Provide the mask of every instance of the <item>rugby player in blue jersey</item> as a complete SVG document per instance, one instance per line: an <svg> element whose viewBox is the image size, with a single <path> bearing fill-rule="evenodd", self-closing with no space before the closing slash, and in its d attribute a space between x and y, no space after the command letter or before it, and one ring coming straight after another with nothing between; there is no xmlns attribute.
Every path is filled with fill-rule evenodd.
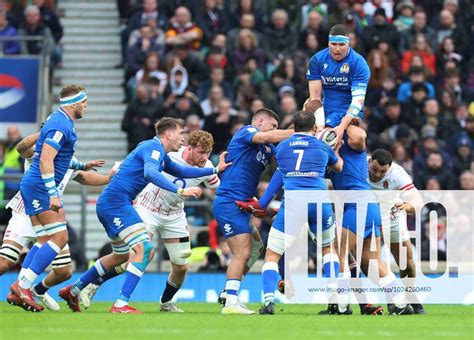
<svg viewBox="0 0 474 340"><path fill-rule="evenodd" d="M97 260L91 268L75 283L60 290L60 297L64 299L75 313L80 311L78 295L88 284L103 276L113 268L130 260L127 266L125 278L120 295L110 310L111 313L141 314L141 312L128 305L130 297L154 254L153 246L151 242L144 223L132 205L133 200L145 187L148 183L152 183L161 188L185 197L199 197L202 191L199 187L182 188L178 185L168 180L161 172L164 171L173 176L184 178L203 177L218 173L226 169L231 164L224 161L226 153L221 154L218 166L214 168L200 168L181 165L170 158L167 153L173 151L178 151L184 142L183 128L184 121L164 116L155 126L157 135L153 139L142 142L125 158L116 174L98 198L96 210L99 218L112 242L112 253ZM131 249L133 253L129 255Z"/></svg>
<svg viewBox="0 0 474 340"><path fill-rule="evenodd" d="M310 59L307 74L309 85L310 101L322 101L325 118L325 125L334 129L337 134L338 141L343 140L344 144L340 150L340 154L344 161L343 171L339 173L331 173L334 190L371 190L368 177L367 157L365 147L366 132L357 125L363 114L363 107L370 74L369 66L362 56L349 47L348 29L343 25L336 25L331 28L329 35L329 47L317 53ZM361 266L364 271L370 259L378 259L380 282L384 288L398 283L394 275L380 260L380 212L377 206L369 204L368 208L364 236L364 251ZM341 238L341 244L345 245L348 240L350 252L355 250L357 238L356 231L356 204L350 204L344 207L344 214L342 223L343 231ZM410 305L397 298L390 311L391 314L413 314L413 310ZM345 261L346 255L346 246L340 248L341 274L345 275L348 265ZM363 314L381 313L380 307L361 304L361 310ZM342 303L334 313L352 313L349 305ZM370 252L370 243L373 232L376 238L378 247L376 252Z"/></svg>
<svg viewBox="0 0 474 340"><path fill-rule="evenodd" d="M66 224L65 214L57 187L63 179L70 166L76 147L77 138L74 126L74 121L82 117L87 106L87 96L83 87L79 85L67 85L60 91L60 108L50 115L42 128L36 145L32 164L21 180L20 189L25 207L25 212L29 216L35 231L44 230L50 239L39 248L32 249L35 253L28 268L10 288L12 294L17 296L26 310L40 311L44 308L34 301L31 289L37 277L45 270L68 243L68 235Z"/></svg>
<svg viewBox="0 0 474 340"><path fill-rule="evenodd" d="M216 198L213 203L213 213L233 255L227 270L227 279L225 288L226 294L225 305L222 309L222 314L255 314L238 301L238 294L243 276L258 258L261 252L263 245L257 230L250 225L250 214L242 211L235 205L235 201L242 200L255 196L259 179L266 166L274 155L274 147L271 143L276 143L287 138L292 134L294 130L277 130L279 118L276 113L268 109L260 109L254 114L251 124L242 127L234 135L227 149L228 153L227 160L234 165L221 174L221 184L216 193Z"/></svg>

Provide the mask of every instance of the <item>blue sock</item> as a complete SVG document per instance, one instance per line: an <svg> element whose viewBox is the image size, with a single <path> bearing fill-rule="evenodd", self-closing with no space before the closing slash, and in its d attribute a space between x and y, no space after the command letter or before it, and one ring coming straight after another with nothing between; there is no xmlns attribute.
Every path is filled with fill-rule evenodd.
<svg viewBox="0 0 474 340"><path fill-rule="evenodd" d="M125 301L129 301L130 298L137 285L144 273L144 272L137 268L133 263L129 263L128 267L127 265L126 277L121 290L119 299Z"/></svg>
<svg viewBox="0 0 474 340"><path fill-rule="evenodd" d="M266 304L274 301L275 289L276 291L278 280L278 264L275 262L265 262L262 268L262 275L263 285L264 299Z"/></svg>
<svg viewBox="0 0 474 340"><path fill-rule="evenodd" d="M283 254L278 263L279 272L280 274L281 280L285 280L285 254L284 256Z"/></svg>
<svg viewBox="0 0 474 340"><path fill-rule="evenodd" d="M78 295L82 289L84 289L89 283L93 282L106 273L104 268L100 260L99 260L94 263L95 264L85 272L73 285L73 294Z"/></svg>
<svg viewBox="0 0 474 340"><path fill-rule="evenodd" d="M323 277L328 278L334 278L338 277L339 269L340 266L339 261L336 255L334 254L327 254L323 256ZM332 270L332 274L331 276L331 272Z"/></svg>
<svg viewBox="0 0 474 340"><path fill-rule="evenodd" d="M28 269L30 265L36 254L41 247L42 245L38 243L35 243L29 251L23 261L22 268L23 269Z"/></svg>
<svg viewBox="0 0 474 340"><path fill-rule="evenodd" d="M57 246L54 242L50 240L39 249L30 264L28 268L37 275L41 274L51 263L55 258L61 250L61 248Z"/></svg>

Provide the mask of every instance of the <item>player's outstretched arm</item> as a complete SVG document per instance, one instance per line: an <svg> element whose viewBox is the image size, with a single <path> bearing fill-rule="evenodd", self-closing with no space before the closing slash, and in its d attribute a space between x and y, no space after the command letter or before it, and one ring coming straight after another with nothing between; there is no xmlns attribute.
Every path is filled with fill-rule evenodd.
<svg viewBox="0 0 474 340"><path fill-rule="evenodd" d="M219 157L219 162L217 166L213 168L207 168L209 167L201 168L180 165L179 163L175 162L170 159L167 159L164 170L168 173L176 177L187 178L203 177L218 173L223 171L233 163L226 163L225 158L228 152L223 152Z"/></svg>
<svg viewBox="0 0 474 340"><path fill-rule="evenodd" d="M84 185L97 186L105 185L109 183L110 179L109 175L104 175L96 173L97 172L83 171L79 171L77 175L74 179L77 182Z"/></svg>
<svg viewBox="0 0 474 340"><path fill-rule="evenodd" d="M274 173L264 193L258 202L261 207L265 209L266 209L269 204L273 199L274 197L283 186L283 177L279 169L277 169Z"/></svg>
<svg viewBox="0 0 474 340"><path fill-rule="evenodd" d="M34 146L37 141L39 137L40 133L39 132L34 134L33 134L26 137L19 142L16 147L17 150L23 158L27 159L32 157L34 153Z"/></svg>
<svg viewBox="0 0 474 340"><path fill-rule="evenodd" d="M253 135L252 139L252 143L257 144L266 144L277 143L288 138L294 133L294 129L288 129L284 130L280 129L275 129L277 130L273 130L264 132L258 132Z"/></svg>

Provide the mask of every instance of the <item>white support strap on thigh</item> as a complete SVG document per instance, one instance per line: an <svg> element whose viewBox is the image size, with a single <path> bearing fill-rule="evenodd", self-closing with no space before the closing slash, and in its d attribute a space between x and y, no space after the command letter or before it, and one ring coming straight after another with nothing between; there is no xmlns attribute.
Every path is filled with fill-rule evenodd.
<svg viewBox="0 0 474 340"><path fill-rule="evenodd" d="M6 259L15 263L18 261L21 251L21 249L12 244L3 244L0 249L0 257L2 257Z"/></svg>
<svg viewBox="0 0 474 340"><path fill-rule="evenodd" d="M44 228L47 234L48 235L52 235L63 231L67 231L67 224L64 220L64 222L57 222L49 224L44 225Z"/></svg>
<svg viewBox="0 0 474 340"><path fill-rule="evenodd" d="M71 256L68 243L62 250L55 258L52 262L51 265L53 269L58 268L64 267L72 264Z"/></svg>
<svg viewBox="0 0 474 340"><path fill-rule="evenodd" d="M267 248L271 249L271 250L280 255L283 255L286 249L287 248L294 242L295 238L280 231L272 227L269 234L267 244Z"/></svg>
<svg viewBox="0 0 474 340"><path fill-rule="evenodd" d="M191 248L189 240L187 237L187 241L182 242L174 243L165 242L165 246L168 252L170 259L171 263L178 265L184 265L188 263L188 259L191 255Z"/></svg>
<svg viewBox="0 0 474 340"><path fill-rule="evenodd" d="M48 236L48 234L45 229L43 225L39 224L32 227L34 232L35 232L36 236L39 237Z"/></svg>

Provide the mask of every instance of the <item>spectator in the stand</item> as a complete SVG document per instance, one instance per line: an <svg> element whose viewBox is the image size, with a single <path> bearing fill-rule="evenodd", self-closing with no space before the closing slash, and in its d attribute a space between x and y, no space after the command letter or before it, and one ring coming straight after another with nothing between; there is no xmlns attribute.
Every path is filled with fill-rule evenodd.
<svg viewBox="0 0 474 340"><path fill-rule="evenodd" d="M252 102L250 106L250 111L251 115L253 115L260 109L265 108L265 104L262 99L258 98L254 98L254 100L252 100Z"/></svg>
<svg viewBox="0 0 474 340"><path fill-rule="evenodd" d="M401 65L401 69L403 73L407 73L409 69L411 61L414 56L420 56L424 64L430 72L431 76L436 75L436 58L425 37L422 33L418 33L415 37L411 49L404 52L402 58Z"/></svg>
<svg viewBox="0 0 474 340"><path fill-rule="evenodd" d="M222 88L224 92L224 95L232 100L234 97L234 89L230 83L225 80L225 75L223 69L218 67L211 68L210 78L206 80L199 83L197 92L200 102L206 99L208 94L211 87L218 86Z"/></svg>
<svg viewBox="0 0 474 340"><path fill-rule="evenodd" d="M382 36L378 42L377 41L376 46L375 48L381 51L387 58L389 62L389 64L397 77L400 77L401 72L400 69L400 59L395 47L390 44L385 37Z"/></svg>
<svg viewBox="0 0 474 340"><path fill-rule="evenodd" d="M294 96L288 93L284 95L283 95L280 100L280 108L279 112L280 118L280 125L279 123L280 128L288 128L288 127L293 121L294 114L298 111L298 106L296 100Z"/></svg>
<svg viewBox="0 0 474 340"><path fill-rule="evenodd" d="M152 34L151 38L154 42L156 46L156 51L161 55L165 52L165 38L164 31L160 29L157 25L156 19L152 18L147 18L144 25L150 27ZM141 34L140 29L135 29L137 30L132 31L129 38L128 42L128 46L132 46L136 44L139 39L141 38Z"/></svg>
<svg viewBox="0 0 474 340"><path fill-rule="evenodd" d="M436 225L437 231L436 233L437 239L433 240L430 240L430 219L423 221L423 228L424 232L422 236L421 244L420 248L420 256L422 261L430 261L432 257L430 252L433 251L436 253L436 257L438 261L446 261L447 257L446 230L446 216L442 216L438 218L438 224ZM428 190L439 190L439 181L436 177L432 177L432 182L438 182L438 184L432 184L432 187Z"/></svg>
<svg viewBox="0 0 474 340"><path fill-rule="evenodd" d="M298 42L298 46L300 49L306 47L306 39L309 34L314 34L317 38L320 47L324 49L327 45L329 32L325 26L323 22L324 20L321 14L317 11L311 11L307 16L307 23L302 29L299 34Z"/></svg>
<svg viewBox="0 0 474 340"><path fill-rule="evenodd" d="M205 118L203 130L207 131L213 135L214 141L213 154L218 154L225 150L231 138L231 131L233 126L237 119L236 116L231 115L231 102L228 98L223 98L220 102L218 106L218 111Z"/></svg>
<svg viewBox="0 0 474 340"><path fill-rule="evenodd" d="M371 76L368 85L369 89L376 89L381 87L384 80L389 77L394 77L394 73L389 64L388 58L381 51L377 49L373 49L367 57L367 61L370 69Z"/></svg>
<svg viewBox="0 0 474 340"><path fill-rule="evenodd" d="M412 178L413 176L413 162L412 160L401 143L395 143L390 147L390 151L395 162L403 167L408 173Z"/></svg>
<svg viewBox="0 0 474 340"><path fill-rule="evenodd" d="M224 93L222 87L218 85L215 85L210 88L208 97L200 103L201 108L204 115L204 116L208 116L213 113L217 111L220 100L224 98Z"/></svg>
<svg viewBox="0 0 474 340"><path fill-rule="evenodd" d="M452 93L454 95L456 103L458 105L463 101L464 89L463 89L459 73L459 71L455 69L452 69L447 71L445 75L444 80L442 87L442 89Z"/></svg>
<svg viewBox="0 0 474 340"><path fill-rule="evenodd" d="M377 88L371 89L368 93L366 101L366 106L376 109L382 110L385 104L389 98L395 98L397 95L397 90L395 81L392 77L388 77L382 80L381 87Z"/></svg>
<svg viewBox="0 0 474 340"><path fill-rule="evenodd" d="M127 134L128 148L128 152L132 151L139 143L145 140L153 138L155 135L154 122L161 117L160 116L162 109L162 103L155 101L151 99L149 90L146 85L141 84L137 86L136 93L136 99L132 100L128 105L122 122L121 129Z"/></svg>
<svg viewBox="0 0 474 340"><path fill-rule="evenodd" d="M401 32L400 37L400 42L398 51L402 55L406 50L410 49L413 44L416 35L421 33L425 36L428 43L433 51L436 51L437 44L436 39L436 31L431 27L427 25L427 21L426 12L421 8L416 8L414 15L414 24L410 28L406 30Z"/></svg>
<svg viewBox="0 0 474 340"><path fill-rule="evenodd" d="M43 39L39 40L21 41L21 48L22 54L27 54L38 55L42 53L46 55L51 55L55 46L54 39L50 29L45 24L41 22L41 18L40 11L36 5L30 5L24 9L25 21L24 26L20 28L19 33L21 36L32 37L39 37Z"/></svg>
<svg viewBox="0 0 474 340"><path fill-rule="evenodd" d="M173 104L166 112L166 116L172 117L174 118L186 120L187 116L196 115L203 119L203 114L195 95L188 91L184 95L178 96Z"/></svg>
<svg viewBox="0 0 474 340"><path fill-rule="evenodd" d="M399 32L406 30L411 28L414 22L414 4L410 1L402 1L396 5L396 10L398 14L397 20L396 18L393 23Z"/></svg>
<svg viewBox="0 0 474 340"><path fill-rule="evenodd" d="M456 177L459 177L461 174L463 172L470 169L471 163L473 160L471 140L467 135L461 135L456 142L456 153L453 158L453 171Z"/></svg>
<svg viewBox="0 0 474 340"><path fill-rule="evenodd" d="M441 112L452 117L455 117L456 109L456 105L455 98L454 94L446 90L443 90L440 97L440 102Z"/></svg>
<svg viewBox="0 0 474 340"><path fill-rule="evenodd" d="M266 52L270 60L276 66L286 57L291 57L295 50L297 45L297 36L290 26L288 19L288 13L282 9L277 9L272 14L271 21L264 33L264 40L262 46Z"/></svg>
<svg viewBox="0 0 474 340"><path fill-rule="evenodd" d="M421 144L420 149L417 155L413 159L413 169L414 173L421 173L426 167L427 158L430 153L435 152L440 152L442 155L446 165L448 166L451 165L450 154L442 150L440 147L439 141L436 137L436 132L434 128L429 126L423 128L419 142Z"/></svg>
<svg viewBox="0 0 474 340"><path fill-rule="evenodd" d="M378 9L383 9L386 14L387 18L390 19L393 17L393 2L389 0L372 0L370 1L366 1L363 5L363 9L366 14L367 15L372 17L376 15L377 8Z"/></svg>
<svg viewBox="0 0 474 340"><path fill-rule="evenodd" d="M417 188L426 189L426 183L430 178L435 177L438 179L442 190L450 190L454 188L455 183L454 181L455 179L450 169L445 166L443 158L441 152L431 152L428 156L426 160L426 167L423 171L419 173L415 172L415 179L414 183Z"/></svg>
<svg viewBox="0 0 474 340"><path fill-rule="evenodd" d="M153 52L147 54L142 70L141 68L136 74L135 77L136 84L139 84L143 82L148 82L150 78L154 77L159 80L159 94L163 94L168 82L168 77L166 73L160 70L160 58L158 54Z"/></svg>
<svg viewBox="0 0 474 340"><path fill-rule="evenodd" d="M474 172L473 172L470 170L465 170L459 177L459 186L461 190L474 190Z"/></svg>
<svg viewBox="0 0 474 340"><path fill-rule="evenodd" d="M174 20L170 21L170 25L168 29L165 34L166 38L166 44L170 46L184 45L196 51L200 49L201 45L204 35L203 30L196 24L192 22L191 13L188 8L181 6L176 9L175 13Z"/></svg>
<svg viewBox="0 0 474 340"><path fill-rule="evenodd" d="M422 83L415 83L412 88L412 93L411 97L407 101L403 103L403 111L405 115L409 118L408 122L409 126L417 131L419 131L422 126L425 122L423 114L424 103L428 96L428 92L426 86Z"/></svg>
<svg viewBox="0 0 474 340"><path fill-rule="evenodd" d="M259 68L263 70L265 65L266 59L266 55L263 49L258 47L257 39L251 30L247 29L240 29L239 36L237 42L237 49L235 49L232 55L232 60L234 69L238 71L238 70L242 69L249 58L255 59Z"/></svg>
<svg viewBox="0 0 474 340"><path fill-rule="evenodd" d="M399 35L397 31L394 26L387 22L386 10L380 7L375 10L373 18L373 23L367 27L364 31L363 36L364 46L367 50L371 50L376 47L378 42L383 38L391 46L397 50L398 47Z"/></svg>
<svg viewBox="0 0 474 340"><path fill-rule="evenodd" d="M189 85L194 90L196 89L199 83L208 77L208 70L200 59L197 53L196 53L188 47L184 45L177 45L173 50L167 57L167 69L170 71L173 67L180 66L185 68L189 76Z"/></svg>
<svg viewBox="0 0 474 340"><path fill-rule="evenodd" d="M397 100L401 103L405 103L409 101L409 100L412 95L412 87L416 84L422 84L426 87L427 91L427 98L435 98L435 93L434 86L430 83L426 81L426 76L421 68L417 67L413 67L408 72L408 81L401 84L398 90L397 96Z"/></svg>
<svg viewBox="0 0 474 340"><path fill-rule="evenodd" d="M229 22L225 11L218 7L218 0L201 0L203 3L200 9L197 14L197 23L203 31L204 35L203 42L203 46L210 46L213 37L217 34L224 33L228 31L228 26Z"/></svg>
<svg viewBox="0 0 474 340"><path fill-rule="evenodd" d="M445 143L449 143L449 139L458 131L459 126L455 120L453 116L442 114L440 112L440 107L438 101L435 99L427 99L424 103L423 113L424 113L425 122L429 124L435 126L436 130L437 137L444 141Z"/></svg>
<svg viewBox="0 0 474 340"><path fill-rule="evenodd" d="M146 56L151 52L157 52L159 49L153 37L153 33L150 27L144 24L140 29L140 37L134 45L128 47L127 52L126 65L126 78L128 79L134 76L141 69L145 62Z"/></svg>
<svg viewBox="0 0 474 340"><path fill-rule="evenodd" d="M448 36L443 39L440 45L437 55L437 68L440 74L440 80L445 76L445 67L446 63L450 61L455 63L457 65L462 65L463 57L460 53L455 52L455 48L454 41L451 37Z"/></svg>
<svg viewBox="0 0 474 340"><path fill-rule="evenodd" d="M463 27L457 25L454 17L452 13L447 9L443 9L440 13L439 20L440 26L437 32L437 43L440 45L444 38L448 36L452 37L455 44L455 50L459 53L464 56L469 53L469 47L470 40L465 38L468 36Z"/></svg>
<svg viewBox="0 0 474 340"><path fill-rule="evenodd" d="M266 18L265 14L263 10L259 8L255 8L255 1L251 0L239 0L239 3L236 9L232 14L230 18L231 27L235 28L239 27L239 21L243 14L250 14L254 15L255 21L255 29L263 34L265 25Z"/></svg>
<svg viewBox="0 0 474 340"><path fill-rule="evenodd" d="M254 14L250 13L246 13L241 16L240 21L240 26L236 28L231 29L227 34L227 48L230 50L234 50L237 46L237 41L239 36L239 32L243 29L247 29L251 30L254 34L256 38L259 45L261 45L263 39L263 35L255 29L255 18Z"/></svg>
<svg viewBox="0 0 474 340"><path fill-rule="evenodd" d="M391 127L396 126L401 123L406 123L406 117L402 114L401 107L400 103L394 98L389 98L384 106L384 110L376 110L370 115L369 120L369 132L373 133L377 135L381 133L387 129Z"/></svg>
<svg viewBox="0 0 474 340"><path fill-rule="evenodd" d="M10 25L6 17L6 14L4 10L0 10L0 38L5 37L14 37L18 36L18 32L14 27ZM12 55L20 53L20 45L19 41L13 40L8 41L3 41L0 46L3 46L0 51L5 55Z"/></svg>
<svg viewBox="0 0 474 340"><path fill-rule="evenodd" d="M32 0L33 4L39 8L42 20L45 25L50 29L56 43L57 45L63 36L63 28L58 18L54 12L45 5L45 0Z"/></svg>
<svg viewBox="0 0 474 340"><path fill-rule="evenodd" d="M326 18L328 14L328 5L324 3L323 4L321 0L309 0L305 5L301 6L301 29L305 29L304 28L308 23L310 14L314 12L315 12L319 14L321 18Z"/></svg>

